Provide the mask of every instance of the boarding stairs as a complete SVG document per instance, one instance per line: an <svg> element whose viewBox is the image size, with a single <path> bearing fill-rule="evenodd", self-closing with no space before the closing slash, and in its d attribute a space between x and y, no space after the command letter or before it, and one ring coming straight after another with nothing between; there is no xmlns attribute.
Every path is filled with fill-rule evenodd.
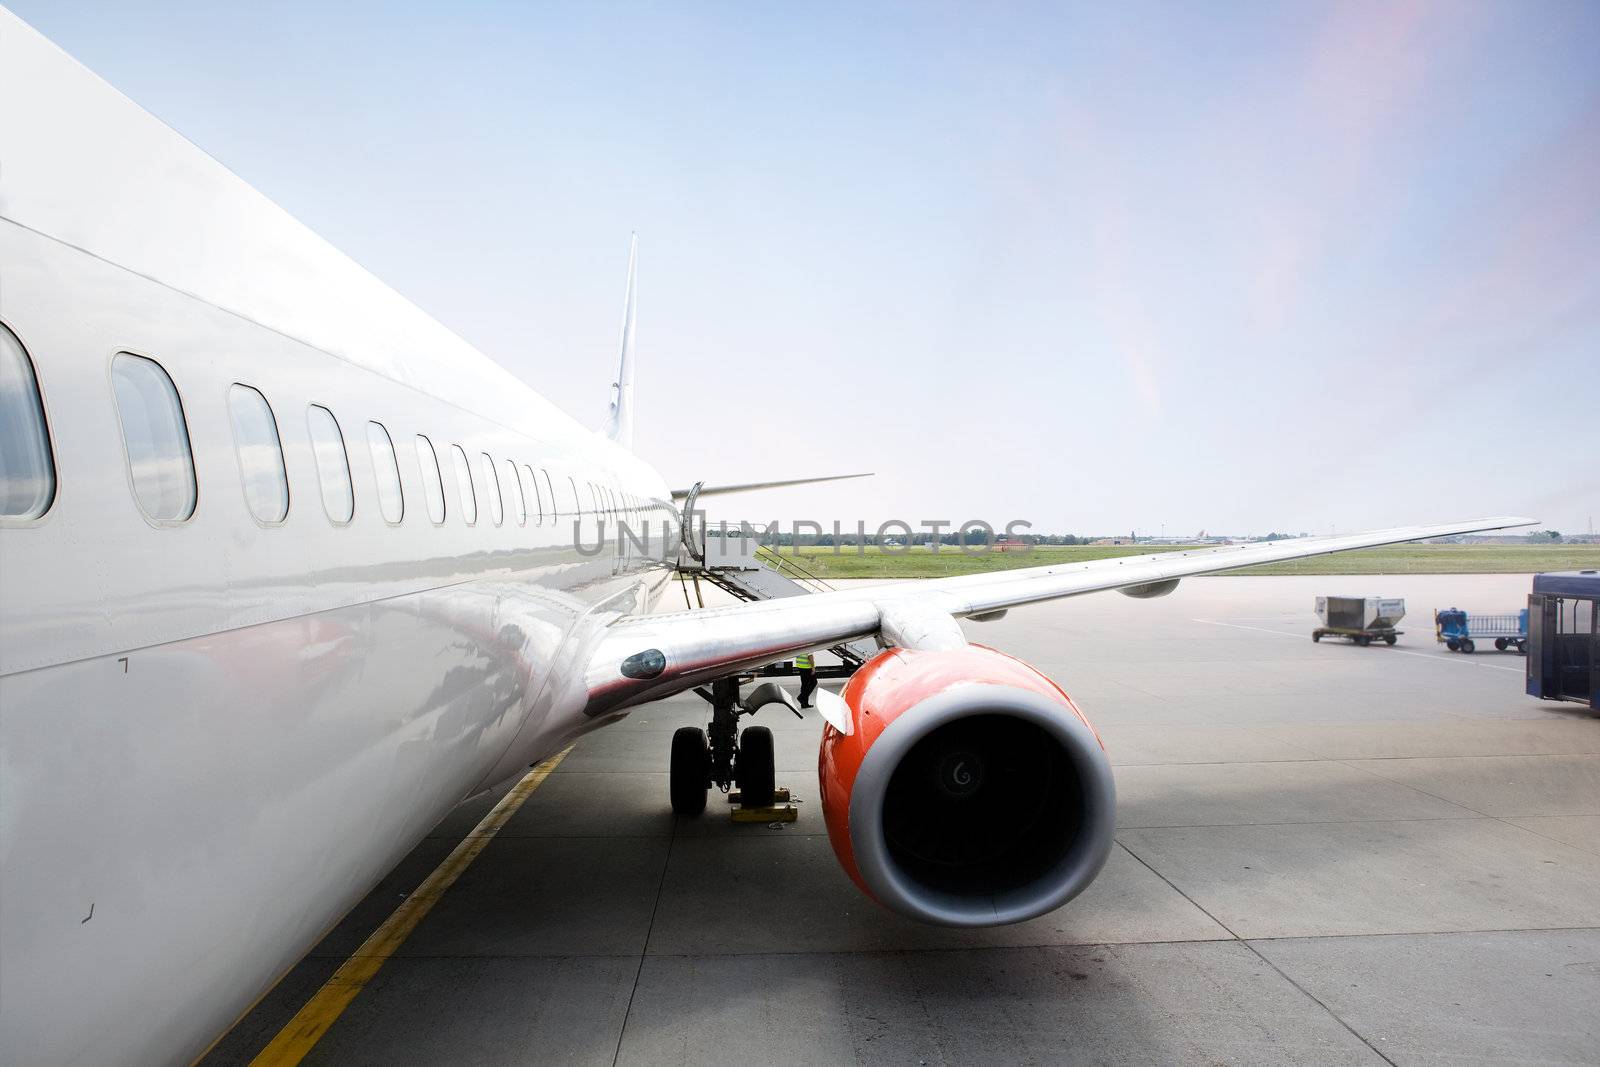
<svg viewBox="0 0 1600 1067"><path fill-rule="evenodd" d="M742 527L729 523L724 536L707 536L704 528L685 527L685 550L675 563L683 581L685 598L688 603L691 587L700 607L705 607L699 584L703 580L742 601L771 600L830 591L832 586L805 568L797 558L759 546L757 535L738 536ZM873 639L856 639L827 649L842 662L837 667L819 662L814 670L818 677L847 677L880 651ZM792 667L788 664L761 670L760 674L792 674Z"/></svg>

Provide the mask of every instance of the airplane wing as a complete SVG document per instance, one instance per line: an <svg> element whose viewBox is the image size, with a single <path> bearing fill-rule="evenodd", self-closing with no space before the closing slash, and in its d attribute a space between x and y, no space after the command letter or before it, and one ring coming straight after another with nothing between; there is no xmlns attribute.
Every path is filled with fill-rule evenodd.
<svg viewBox="0 0 1600 1067"><path fill-rule="evenodd" d="M672 496L677 499L697 498L758 490L854 479L872 476L872 472L737 484L723 485L707 485L699 483L689 489L673 489Z"/></svg>
<svg viewBox="0 0 1600 1067"><path fill-rule="evenodd" d="M956 647L965 643L955 619L997 615L1012 607L1115 588L1135 597L1163 596L1184 577L1317 555L1445 536L1531 525L1537 520L1518 517L1491 517L1462 522L1170 552L832 591L815 595L648 616L621 616L606 630L590 660L587 676L590 715L606 715L800 653L875 634L884 645L914 648Z"/></svg>

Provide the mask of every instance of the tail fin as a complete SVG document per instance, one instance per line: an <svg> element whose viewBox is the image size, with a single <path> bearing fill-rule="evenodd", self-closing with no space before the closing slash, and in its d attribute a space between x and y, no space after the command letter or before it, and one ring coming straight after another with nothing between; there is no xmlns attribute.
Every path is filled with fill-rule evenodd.
<svg viewBox="0 0 1600 1067"><path fill-rule="evenodd" d="M610 439L631 450L633 433L634 354L636 274L637 260L637 234L631 240L619 366L616 379L612 384L611 399L603 432Z"/></svg>

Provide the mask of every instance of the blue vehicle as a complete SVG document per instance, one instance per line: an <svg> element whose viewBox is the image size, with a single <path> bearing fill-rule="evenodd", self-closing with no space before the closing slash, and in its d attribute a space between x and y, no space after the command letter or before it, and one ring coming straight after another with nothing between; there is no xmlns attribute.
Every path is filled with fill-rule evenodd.
<svg viewBox="0 0 1600 1067"><path fill-rule="evenodd" d="M1532 623L1527 658L1526 693L1544 699L1574 701L1600 711L1600 571L1587 570L1534 575L1528 610Z"/></svg>
<svg viewBox="0 0 1600 1067"><path fill-rule="evenodd" d="M1492 639L1497 650L1503 652L1510 648L1526 653L1529 613L1527 609L1512 613L1489 614L1465 611L1454 607L1441 611L1435 611L1436 638L1452 652L1472 653L1476 650L1476 641Z"/></svg>

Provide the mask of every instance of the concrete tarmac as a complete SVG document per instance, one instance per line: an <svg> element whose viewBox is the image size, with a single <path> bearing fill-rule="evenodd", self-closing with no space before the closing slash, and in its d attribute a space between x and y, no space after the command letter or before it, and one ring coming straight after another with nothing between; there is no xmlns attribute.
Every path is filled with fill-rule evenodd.
<svg viewBox="0 0 1600 1067"><path fill-rule="evenodd" d="M966 625L970 638L1026 658L1064 685L1101 731L1117 771L1119 843L1097 883L1060 911L1014 926L968 932L921 926L885 912L855 890L831 855L816 798L817 722L768 709L757 718L777 735L778 780L802 801L795 824L732 825L717 793L699 820L673 820L667 805L668 738L678 725L705 723L705 704L691 694L648 707L582 741L451 888L312 1051L307 1063L637 1064L1302 1063L1600 1063L1600 720L1584 709L1523 696L1523 658L1511 653L1450 654L1432 639L1431 609L1513 610L1525 602L1529 576L1195 578L1156 602L1100 594L1015 611L1003 621ZM490 796L456 811L216 1047L206 1064L247 1063L495 802ZM1310 641L1315 593L1405 596L1410 613L1396 648Z"/></svg>

